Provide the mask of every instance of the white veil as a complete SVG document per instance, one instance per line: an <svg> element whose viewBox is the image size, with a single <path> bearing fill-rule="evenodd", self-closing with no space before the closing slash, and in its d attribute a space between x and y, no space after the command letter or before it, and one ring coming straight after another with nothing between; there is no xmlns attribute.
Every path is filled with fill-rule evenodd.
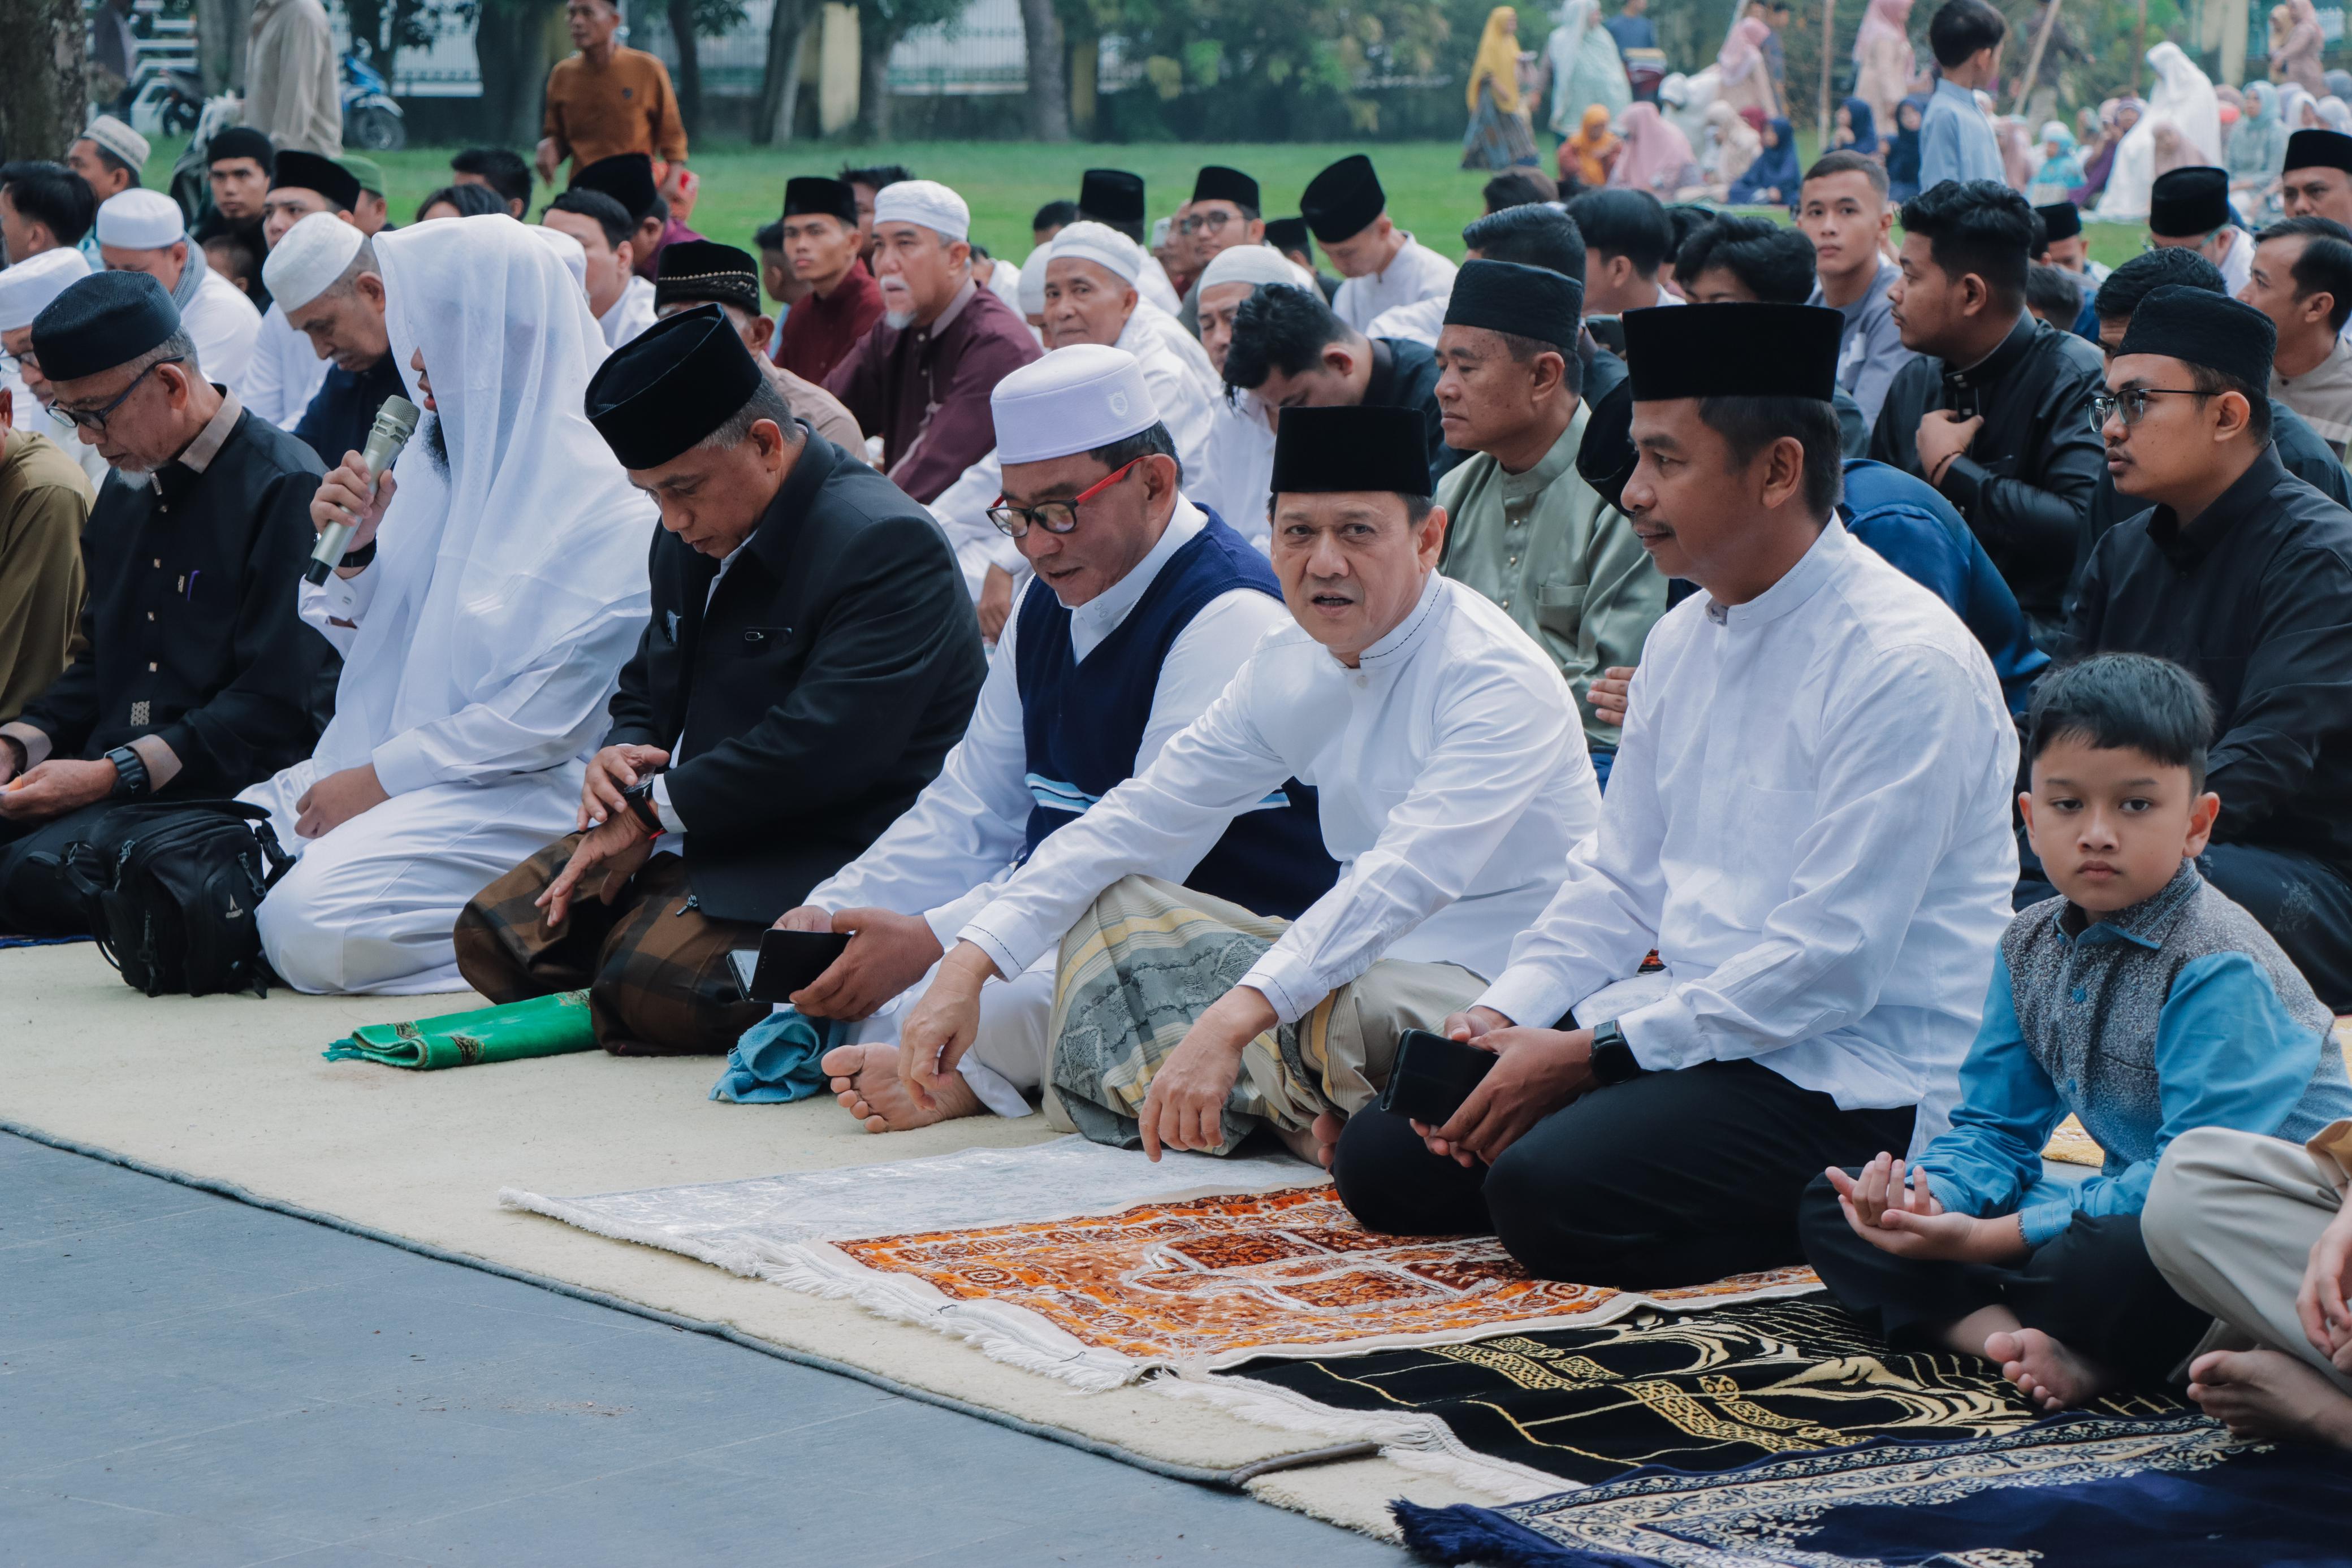
<svg viewBox="0 0 2352 1568"><path fill-rule="evenodd" d="M2145 57L2157 77L2147 109L2119 144L2107 184L2094 215L2100 219L2141 222L2148 215L2152 184L2157 173L2155 137L2159 125L2171 124L2193 150L2192 163L2217 164L2221 162L2219 100L2210 80L2177 45L2167 39L2149 49Z"/></svg>
<svg viewBox="0 0 2352 1568"><path fill-rule="evenodd" d="M379 530L378 581L362 612L337 692L337 712L316 750L320 775L364 762L397 737L404 785L555 767L596 740L604 727L604 705L648 616L647 553L658 510L629 480L583 411L583 389L606 351L581 287L555 252L513 218L495 214L382 233L373 242L386 293L386 331L409 398L423 404L410 357L421 350L448 451L446 475L436 467L422 427L393 470L398 487Z"/></svg>

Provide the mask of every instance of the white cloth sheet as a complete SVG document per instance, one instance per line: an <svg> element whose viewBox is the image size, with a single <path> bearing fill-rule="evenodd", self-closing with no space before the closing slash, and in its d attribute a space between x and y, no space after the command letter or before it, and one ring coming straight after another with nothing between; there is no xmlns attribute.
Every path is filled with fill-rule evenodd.
<svg viewBox="0 0 2352 1568"><path fill-rule="evenodd" d="M1341 320L1360 332L1367 332L1372 321L1387 310L1429 298L1444 299L1450 294L1457 270L1455 263L1420 244L1408 232L1399 251L1382 272L1344 279L1331 302L1331 308Z"/></svg>

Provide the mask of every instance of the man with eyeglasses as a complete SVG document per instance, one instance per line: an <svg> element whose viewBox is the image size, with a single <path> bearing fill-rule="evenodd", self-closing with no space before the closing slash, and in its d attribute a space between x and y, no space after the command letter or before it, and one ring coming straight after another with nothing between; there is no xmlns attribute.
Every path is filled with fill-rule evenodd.
<svg viewBox="0 0 2352 1568"><path fill-rule="evenodd" d="M90 275L68 287L32 322L32 345L61 412L118 472L100 494L81 538L89 590L79 620L80 655L0 732L0 931L69 935L86 929L81 906L49 863L35 863L86 832L92 816L124 800L224 799L308 754L320 730L310 705L329 648L299 618L295 590L316 536L308 515L322 467L300 441L245 412L233 391L210 383L171 298L151 274L121 270Z"/></svg>
<svg viewBox="0 0 2352 1568"><path fill-rule="evenodd" d="M2116 489L2151 508L2112 528L2091 552L2060 652L2061 662L2111 651L2150 653L2183 664L2207 685L2216 707L2218 734L2210 749L2209 785L2222 809L2199 871L2263 925L2332 1011L2352 1010L2352 512L2297 479L2280 461L2272 439L2275 407L2267 395L2276 342L2275 325L2255 308L2199 287L2169 286L2150 291L2133 312L2093 410ZM2049 892L2021 881L2019 904Z"/></svg>
<svg viewBox="0 0 2352 1568"><path fill-rule="evenodd" d="M1216 256L1237 246L1265 244L1266 227L1261 213L1259 183L1247 173L1226 166L1206 165L1198 172L1192 198L1177 225L1191 243L1193 273L1176 316L1189 333L1200 337L1199 315L1202 277Z"/></svg>
<svg viewBox="0 0 2352 1568"><path fill-rule="evenodd" d="M1006 375L991 394L1003 491L990 513L1034 572L998 640L970 727L916 804L858 857L777 923L787 929L856 933L845 955L792 1001L805 1015L856 1021L850 1040L824 1059L842 1104L872 1131L898 1130L983 1111L1022 1116L1045 1082L1055 965L1050 950L981 990L979 1039L925 1105L900 1079L899 1024L958 931L1039 845L1083 819L1103 795L1148 766L1216 699L1264 635L1287 620L1273 571L1229 526L1184 497L1182 468L1142 367L1125 350L1081 343ZM1152 860L1151 872L1281 917L1297 915L1330 884L1336 868L1323 849L1313 791L1292 786L1268 792L1220 837Z"/></svg>

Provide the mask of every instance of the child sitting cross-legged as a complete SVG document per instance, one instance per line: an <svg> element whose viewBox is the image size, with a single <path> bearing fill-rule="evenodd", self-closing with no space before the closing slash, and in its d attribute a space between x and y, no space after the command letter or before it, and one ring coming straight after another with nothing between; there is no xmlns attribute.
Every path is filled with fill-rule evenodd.
<svg viewBox="0 0 2352 1568"><path fill-rule="evenodd" d="M1859 1169L1830 1169L1805 1192L1799 1215L1806 1255L1839 1302L1898 1347L1953 1350L1990 1359L2040 1408L2060 1410L2119 1386L2169 1382L2210 1321L2172 1291L2142 1245L2139 1213L2166 1145L2192 1127L2221 1126L2300 1141L2352 1110L2352 1090L2326 1010L2273 941L2243 909L2200 879L2196 865L2222 803L2203 787L2213 708L2201 685L2179 666L2141 654L2097 656L2044 676L2029 713L2031 791L2020 800L2032 842L2061 894L2019 913L2001 940L1979 1032L1959 1071L1960 1101L1946 1131L1910 1166L1888 1152ZM2044 1178L2040 1151L2070 1111L2107 1154L2104 1172L2076 1190Z"/></svg>

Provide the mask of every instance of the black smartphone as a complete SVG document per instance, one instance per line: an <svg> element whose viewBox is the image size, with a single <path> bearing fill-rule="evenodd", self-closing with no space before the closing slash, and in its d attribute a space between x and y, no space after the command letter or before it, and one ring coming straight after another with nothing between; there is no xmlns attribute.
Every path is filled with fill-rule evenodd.
<svg viewBox="0 0 2352 1568"><path fill-rule="evenodd" d="M731 951L728 956L741 988L750 999L767 1002L787 1002L792 994L812 983L843 953L850 940L850 934L801 932L771 928L763 934L756 955L748 949Z"/></svg>
<svg viewBox="0 0 2352 1568"><path fill-rule="evenodd" d="M1378 1103L1381 1109L1436 1127L1449 1121L1498 1059L1495 1052L1427 1030L1410 1028L1400 1034L1397 1052L1388 1081Z"/></svg>

